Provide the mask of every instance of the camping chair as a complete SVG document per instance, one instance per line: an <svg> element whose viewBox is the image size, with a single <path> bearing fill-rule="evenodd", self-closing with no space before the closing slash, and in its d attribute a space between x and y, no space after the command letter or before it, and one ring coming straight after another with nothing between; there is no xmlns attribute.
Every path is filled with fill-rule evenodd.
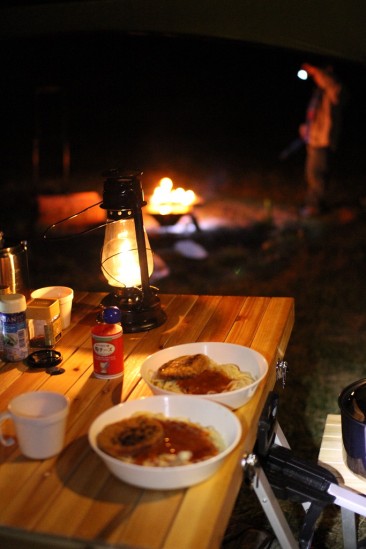
<svg viewBox="0 0 366 549"><path fill-rule="evenodd" d="M341 506L342 518L343 537L346 549L357 549L356 514L366 516L366 498L358 493L338 485L336 477L327 469L319 465L310 463L295 457L277 421L278 397L276 393L271 392L268 397L259 421L256 444L253 453L243 457L242 462L245 478L252 486L278 540L282 549L310 549L316 522L326 505L335 504ZM278 499L301 503L305 511L305 519L297 542L280 506Z"/></svg>

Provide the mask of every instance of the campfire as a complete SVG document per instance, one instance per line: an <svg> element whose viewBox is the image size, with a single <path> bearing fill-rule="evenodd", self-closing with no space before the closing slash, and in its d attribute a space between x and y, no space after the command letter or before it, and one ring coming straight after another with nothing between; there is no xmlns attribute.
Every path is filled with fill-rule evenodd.
<svg viewBox="0 0 366 549"><path fill-rule="evenodd" d="M158 220L161 225L172 225L178 221L183 215L192 214L193 206L198 202L198 198L193 190L186 190L181 187L174 188L172 179L164 176L159 182L149 199L147 208L148 212Z"/></svg>

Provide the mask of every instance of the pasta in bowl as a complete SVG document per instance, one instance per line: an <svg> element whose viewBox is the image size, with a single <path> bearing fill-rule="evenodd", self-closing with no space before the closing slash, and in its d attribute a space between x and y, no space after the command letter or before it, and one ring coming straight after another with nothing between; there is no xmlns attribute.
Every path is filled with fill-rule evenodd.
<svg viewBox="0 0 366 549"><path fill-rule="evenodd" d="M268 364L265 358L258 352L250 348L235 344L215 342L198 342L170 347L157 352L146 358L141 367L141 375L154 394L182 394L188 396L198 396L224 404L232 409L236 409L245 404L254 394L259 384L268 372Z"/></svg>
<svg viewBox="0 0 366 549"><path fill-rule="evenodd" d="M153 396L129 401L116 405L100 414L90 426L88 436L90 445L113 475L129 484L148 489L168 490L188 487L203 481L213 475L221 466L226 458L240 442L242 430L240 422L232 411L221 405L193 396L192 401L183 396ZM163 429L163 437L160 441L160 429Z"/></svg>

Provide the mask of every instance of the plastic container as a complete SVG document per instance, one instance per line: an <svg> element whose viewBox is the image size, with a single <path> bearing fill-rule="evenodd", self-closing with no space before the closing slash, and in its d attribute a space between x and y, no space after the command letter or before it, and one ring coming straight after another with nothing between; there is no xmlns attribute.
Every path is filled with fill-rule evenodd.
<svg viewBox="0 0 366 549"><path fill-rule="evenodd" d="M95 377L102 379L110 379L123 376L124 370L123 343L123 330L120 324L121 314L117 307L110 307L103 310L101 314L101 322L99 322L91 329L93 356L94 373Z"/></svg>
<svg viewBox="0 0 366 549"><path fill-rule="evenodd" d="M73 301L74 293L72 289L68 287L60 286L49 286L51 287L46 287L35 290L30 294L33 299L40 298L47 298L58 299L60 304L60 310L62 325L62 329L64 330L70 326L71 320L72 305Z"/></svg>
<svg viewBox="0 0 366 549"><path fill-rule="evenodd" d="M11 362L17 362L26 359L29 353L29 346L26 318L26 299L24 294L10 294L0 295L0 351L4 360Z"/></svg>

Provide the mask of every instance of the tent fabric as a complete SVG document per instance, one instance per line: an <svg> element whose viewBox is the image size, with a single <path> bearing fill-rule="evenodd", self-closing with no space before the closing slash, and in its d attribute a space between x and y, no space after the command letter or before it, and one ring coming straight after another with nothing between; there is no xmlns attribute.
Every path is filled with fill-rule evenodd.
<svg viewBox="0 0 366 549"><path fill-rule="evenodd" d="M88 32L121 31L129 33L153 33L227 39L267 45L343 59L363 64L366 60L366 3L358 0L136 0L114 0L48 1L9 2L0 8L0 38L9 38L70 32Z"/></svg>

